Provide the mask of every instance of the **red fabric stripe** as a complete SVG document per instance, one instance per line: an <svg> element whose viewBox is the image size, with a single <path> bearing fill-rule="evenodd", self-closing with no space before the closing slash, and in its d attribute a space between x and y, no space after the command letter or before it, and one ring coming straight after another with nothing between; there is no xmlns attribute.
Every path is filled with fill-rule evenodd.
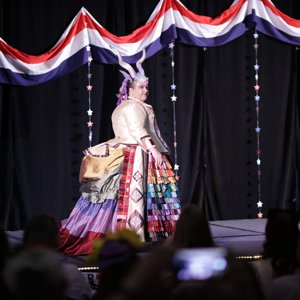
<svg viewBox="0 0 300 300"><path fill-rule="evenodd" d="M0 41L0 49L4 54L9 55L13 58L21 61L25 63L32 64L42 63L54 57L58 54L63 51L66 46L71 42L72 38L85 28L85 19L88 16L83 16L81 13L65 38L57 45L49 51L43 54L39 55L29 55L14 48L2 41Z"/></svg>
<svg viewBox="0 0 300 300"><path fill-rule="evenodd" d="M137 29L130 34L126 36L118 37L112 34L95 22L87 15L84 16L81 12L76 21L70 30L67 36L56 46L46 53L39 55L29 55L14 48L2 41L0 41L0 50L5 54L9 55L14 58L29 64L42 63L50 59L59 53L70 43L72 38L75 36L86 27L98 31L100 35L113 41L119 44L126 43L133 43L139 41L149 34L156 24L158 19L169 9L172 7L172 0L166 0L163 4L160 10L152 21Z"/></svg>
<svg viewBox="0 0 300 300"><path fill-rule="evenodd" d="M215 25L219 25L224 23L228 21L236 16L240 10L243 4L249 0L241 0L228 9L224 11L221 15L215 18L213 18L196 14L184 7L179 3L175 1L174 5L174 9L179 11L181 15L186 17L190 19L191 21L203 24Z"/></svg>
<svg viewBox="0 0 300 300"><path fill-rule="evenodd" d="M93 22L90 18L88 25L89 28L94 29L99 32L99 34L103 37L107 38L114 42L118 44L130 43L134 43L139 41L148 36L155 26L159 18L165 14L169 9L173 7L173 1L171 0L167 0L163 2L163 3L160 10L154 18L150 22L135 30L130 34L128 35L119 37L111 33L104 28L100 26L95 22Z"/></svg>
<svg viewBox="0 0 300 300"><path fill-rule="evenodd" d="M93 249L92 250L92 245L95 239L102 238L106 235L105 234L96 232L90 232L82 238L70 234L69 230L65 228L61 228L60 233L60 238L57 250L60 251L64 252L64 254L74 256L83 255L92 253Z"/></svg>
<svg viewBox="0 0 300 300"><path fill-rule="evenodd" d="M299 28L300 28L300 20L295 19L290 17L287 15L283 13L269 2L268 0L260 0L263 2L264 6L268 7L273 13L280 17L287 23L292 26Z"/></svg>

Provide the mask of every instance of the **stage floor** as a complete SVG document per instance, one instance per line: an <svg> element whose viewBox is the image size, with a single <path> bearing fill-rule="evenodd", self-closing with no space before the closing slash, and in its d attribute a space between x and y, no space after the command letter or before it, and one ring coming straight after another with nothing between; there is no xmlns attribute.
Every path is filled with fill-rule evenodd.
<svg viewBox="0 0 300 300"><path fill-rule="evenodd" d="M236 220L214 221L209 222L212 235L215 242L217 246L222 246L226 247L231 250L234 255L239 256L251 256L260 255L263 249L263 245L265 237L265 228L267 219L243 219L241 220Z"/></svg>
<svg viewBox="0 0 300 300"><path fill-rule="evenodd" d="M244 219L240 220L231 220L213 221L209 222L212 235L216 245L219 246L228 248L234 256L251 256L260 255L262 251L265 235L264 235L266 223L266 219ZM23 231L6 231L11 248L15 249L19 247L22 241ZM66 257L66 260L73 262L80 266L85 264L83 257Z"/></svg>

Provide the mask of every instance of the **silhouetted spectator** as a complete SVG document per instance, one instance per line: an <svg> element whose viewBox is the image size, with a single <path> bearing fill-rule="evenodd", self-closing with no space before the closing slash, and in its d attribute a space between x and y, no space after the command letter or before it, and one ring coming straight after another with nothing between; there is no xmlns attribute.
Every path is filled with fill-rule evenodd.
<svg viewBox="0 0 300 300"><path fill-rule="evenodd" d="M11 258L4 273L5 280L13 295L13 300L63 300L67 299L65 294L66 284L65 278L63 270L63 265L57 252L51 249L44 247L37 247L33 248L28 248L20 252Z"/></svg>
<svg viewBox="0 0 300 300"><path fill-rule="evenodd" d="M141 262L130 276L124 280L122 294L117 296L126 299L166 299L178 284L173 266L173 257L176 250L182 248L199 248L214 247L214 244L207 219L200 208L194 205L187 205L183 207L182 212L176 226L176 230L173 236L166 241L163 245L159 245L144 256Z"/></svg>
<svg viewBox="0 0 300 300"><path fill-rule="evenodd" d="M211 233L208 221L205 215L201 209L195 205L190 204L183 207L182 212L178 221L176 225L176 230L174 234L170 239L170 245L176 248L188 248L209 247L213 247L214 245L213 239Z"/></svg>
<svg viewBox="0 0 300 300"><path fill-rule="evenodd" d="M7 263L8 257L9 259L10 252L8 240L5 232L1 226L0 228L0 294L2 299L9 299L10 295L10 293L4 281L3 277L3 273Z"/></svg>
<svg viewBox="0 0 300 300"><path fill-rule="evenodd" d="M271 281L270 283L265 289L266 300L274 300L272 299L281 300L300 300L300 268L298 267L292 274L284 275L276 278Z"/></svg>
<svg viewBox="0 0 300 300"><path fill-rule="evenodd" d="M127 277L123 279L120 290L109 299L128 300L141 300L139 299L148 300L153 300L168 299L170 292L174 287L175 276L173 278L172 265L172 261L174 249L170 247L162 245L159 245L146 254L144 254L139 263Z"/></svg>
<svg viewBox="0 0 300 300"><path fill-rule="evenodd" d="M22 246L23 251L36 248L46 247L55 251L58 243L59 225L58 221L53 217L49 215L45 214L36 215L31 218L25 227ZM68 299L80 300L84 300L92 298L92 290L87 280L83 274L78 270L78 267L72 264L64 262L62 266L62 271L66 280L66 287L65 292Z"/></svg>
<svg viewBox="0 0 300 300"><path fill-rule="evenodd" d="M261 287L252 267L245 262L241 261L236 261L234 257L228 256L228 266L224 269L224 273L201 280L190 280L184 281L177 276L174 266L174 255L178 249L161 246L145 256L133 273L123 281L122 288L117 295L108 299L113 300L140 300L138 299L148 300L152 299L159 300L167 300L165 299L178 300L200 299L207 300L263 300L264 296ZM168 273L168 281L164 281L164 272ZM218 249L215 247L211 248L200 248L201 250ZM173 271L173 278L170 277L170 271Z"/></svg>
<svg viewBox="0 0 300 300"><path fill-rule="evenodd" d="M251 263L255 268L264 289L274 279L284 275L292 274L300 264L297 255L297 250L299 238L298 220L299 220L297 212L286 210L270 210L265 231L265 239L263 255L263 259Z"/></svg>
<svg viewBox="0 0 300 300"><path fill-rule="evenodd" d="M228 257L226 269L221 273L217 275L213 275L207 279L201 280L182 281L173 291L170 298L172 300L194 300L198 299L209 300L263 300L264 296L261 287L253 269L250 265L242 261L238 261L233 257Z"/></svg>
<svg viewBox="0 0 300 300"><path fill-rule="evenodd" d="M25 227L22 243L22 248L31 248L37 246L41 246L48 247L54 249L57 247L58 241L58 234L60 226L59 222L55 218L50 215L46 214L39 214L41 215L36 215L31 218L27 223Z"/></svg>
<svg viewBox="0 0 300 300"><path fill-rule="evenodd" d="M99 265L100 273L99 284L97 292L94 299L107 299L118 291L121 283L130 273L139 261L138 251L141 249L142 245L139 235L130 230L121 230L108 234L104 239L95 241L94 244L95 245L93 254L91 256L95 262Z"/></svg>
<svg viewBox="0 0 300 300"><path fill-rule="evenodd" d="M290 219L291 232L288 234L292 236L287 238L292 240L292 242L286 244L286 247L291 247L293 248L287 251L288 256L291 257L287 264L283 269L280 263L280 270L286 270L288 274L282 274L283 272L279 273L277 270L276 276L271 281L265 288L266 299L269 300L273 299L280 300L300 300L300 267L299 263L300 259L300 246L299 239L298 237L297 252L297 258L294 258L294 254L295 244L296 237L299 235L298 230L298 217L296 213L291 213Z"/></svg>

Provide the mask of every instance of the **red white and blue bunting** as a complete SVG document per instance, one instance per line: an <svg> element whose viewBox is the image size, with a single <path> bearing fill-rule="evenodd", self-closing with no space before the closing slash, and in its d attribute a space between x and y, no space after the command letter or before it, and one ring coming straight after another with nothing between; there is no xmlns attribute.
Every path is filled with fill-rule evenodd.
<svg viewBox="0 0 300 300"><path fill-rule="evenodd" d="M22 52L7 44L4 40L0 38L0 83L27 86L37 85L68 74L87 63L91 56L93 61L106 64L117 64L117 58L111 50L110 45L118 49L126 62L133 63L141 56L142 49L146 48L148 58L174 41L186 44L202 47L213 47L223 45L241 36L246 31L255 27L257 31L287 43L300 46L300 20L293 19L279 11L270 0L235 0L230 7L215 18L196 14L189 10L178 0L160 0L146 24L126 36L118 37L108 31L96 21L86 9L82 7L53 48L41 55L30 55ZM90 47L90 52L86 51L86 47Z"/></svg>

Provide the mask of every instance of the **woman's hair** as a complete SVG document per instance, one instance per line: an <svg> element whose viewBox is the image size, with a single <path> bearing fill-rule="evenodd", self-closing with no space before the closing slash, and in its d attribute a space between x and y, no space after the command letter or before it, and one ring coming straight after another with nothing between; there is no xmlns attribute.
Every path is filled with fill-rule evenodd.
<svg viewBox="0 0 300 300"><path fill-rule="evenodd" d="M134 88L137 82L142 81L140 82L144 82L148 84L148 78L144 77L142 78L141 76L141 80L137 79L133 80L131 80L126 77L125 77L123 81L119 90L118 94L116 94L118 101L117 100L117 105L121 104L121 102L128 99L129 93L129 88Z"/></svg>
<svg viewBox="0 0 300 300"><path fill-rule="evenodd" d="M172 243L174 247L193 247L191 248L200 247L213 247L214 245L208 221L205 215L201 209L195 205L188 205L183 207L181 215L176 225L176 229Z"/></svg>

